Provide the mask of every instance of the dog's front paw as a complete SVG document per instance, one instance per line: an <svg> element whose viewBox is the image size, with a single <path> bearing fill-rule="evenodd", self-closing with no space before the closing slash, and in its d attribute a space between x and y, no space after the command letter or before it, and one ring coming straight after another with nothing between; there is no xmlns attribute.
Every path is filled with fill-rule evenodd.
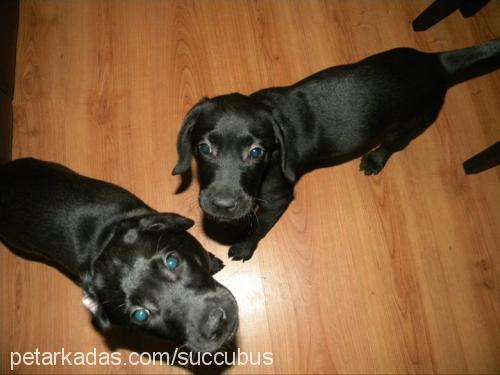
<svg viewBox="0 0 500 375"><path fill-rule="evenodd" d="M229 250L228 255L232 260L236 261L240 260L244 261L249 260L252 256L257 247L257 243L251 242L243 242L232 245Z"/></svg>
<svg viewBox="0 0 500 375"><path fill-rule="evenodd" d="M360 165L360 171L363 171L365 175L375 175L379 173L384 167L385 163L386 160L382 160L381 158L377 157L379 155L372 153L368 153L362 157Z"/></svg>

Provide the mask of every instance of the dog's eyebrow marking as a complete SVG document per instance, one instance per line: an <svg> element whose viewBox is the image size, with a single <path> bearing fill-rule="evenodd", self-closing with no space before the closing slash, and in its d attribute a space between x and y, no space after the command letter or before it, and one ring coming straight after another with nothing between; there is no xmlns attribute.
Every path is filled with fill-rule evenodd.
<svg viewBox="0 0 500 375"><path fill-rule="evenodd" d="M103 287L104 285L104 278L102 274L101 273L97 273L95 276L94 281L98 289Z"/></svg>
<svg viewBox="0 0 500 375"><path fill-rule="evenodd" d="M137 286L141 281L143 276L149 267L149 261L145 258L141 257L136 260L130 271L126 275L121 282L121 285L124 292L129 295Z"/></svg>
<svg viewBox="0 0 500 375"><path fill-rule="evenodd" d="M128 244L130 244L134 243L137 239L138 236L137 229L130 229L124 234L123 239L123 241Z"/></svg>

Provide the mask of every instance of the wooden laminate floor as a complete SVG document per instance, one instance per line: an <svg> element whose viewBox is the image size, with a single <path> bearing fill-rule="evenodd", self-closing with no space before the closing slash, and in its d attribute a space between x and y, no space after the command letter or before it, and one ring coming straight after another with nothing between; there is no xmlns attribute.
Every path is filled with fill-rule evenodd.
<svg viewBox="0 0 500 375"><path fill-rule="evenodd" d="M244 352L272 352L272 366L236 366L225 370L230 373L440 373L500 373L500 168L466 177L460 163L500 139L500 71L452 88L436 124L390 161L381 175L367 178L358 171L359 160L307 174L296 187L296 199L269 235L264 239L252 260L243 264L227 260L227 248L206 237L198 223L191 231L206 247L226 261L227 267L216 277L233 291L240 305L241 326L236 343ZM414 34L409 23L431 0L406 1L372 0L334 1L279 0L123 1L22 1L15 98L14 157L32 156L62 163L83 174L120 184L159 210L175 211L200 221L196 179L185 193L174 195L180 181L169 174L176 161L175 138L185 112L202 97L237 91L247 93L271 85L286 85L328 66L353 62L368 55L401 45L432 51L464 47L500 36L500 2L494 0L472 19L463 19L457 12L428 31ZM80 304L81 290L61 274L45 265L18 258L0 244L1 372L10 372L10 352L57 351L106 352L150 349L148 339L126 337L111 348L91 325L89 315ZM186 373L186 368L171 366L24 366L15 368L20 373Z"/></svg>

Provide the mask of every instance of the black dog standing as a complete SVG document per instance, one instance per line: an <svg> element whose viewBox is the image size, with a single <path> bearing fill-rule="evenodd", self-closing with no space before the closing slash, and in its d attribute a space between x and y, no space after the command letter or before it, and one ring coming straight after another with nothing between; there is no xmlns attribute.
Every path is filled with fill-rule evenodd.
<svg viewBox="0 0 500 375"><path fill-rule="evenodd" d="M223 267L222 262L204 249L196 239L185 231L194 224L191 220L176 214L156 212L129 192L115 185L79 175L61 165L32 159L20 159L0 166L0 238L14 249L42 256L58 265L84 289L83 303L92 313L98 326L103 330L114 324L136 328L146 332L187 346L194 351L215 351L233 337L238 325L238 309L235 299L226 288L213 279L212 275Z"/></svg>
<svg viewBox="0 0 500 375"><path fill-rule="evenodd" d="M302 174L320 166L333 165L364 153L360 168L366 175L378 174L393 153L403 149L436 119L444 101L447 90L455 84L492 71L500 67L500 38L484 44L460 50L438 53L425 53L407 48L398 48L371 56L355 64L333 67L317 73L291 86L264 89L249 96L236 93L203 100L188 112L178 137L179 160L172 174L181 174L189 170L192 153L197 158L200 181L200 206L207 215L223 222L237 222L254 215L257 229L231 247L228 255L235 260L250 260L258 244L284 212L293 198L293 186ZM366 152L378 145L376 149Z"/></svg>

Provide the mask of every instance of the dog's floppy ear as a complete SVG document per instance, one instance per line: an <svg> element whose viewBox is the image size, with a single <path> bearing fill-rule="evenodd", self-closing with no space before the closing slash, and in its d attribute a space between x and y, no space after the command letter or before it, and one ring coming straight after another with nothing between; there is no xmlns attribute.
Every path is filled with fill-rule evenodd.
<svg viewBox="0 0 500 375"><path fill-rule="evenodd" d="M278 143L280 153L281 167L283 174L287 180L293 183L297 180L300 169L300 157L297 146L298 142L297 136L295 131L286 121L281 113L276 107L271 110L274 135Z"/></svg>
<svg viewBox="0 0 500 375"><path fill-rule="evenodd" d="M172 172L173 175L184 174L190 167L192 157L191 134L194 126L201 112L208 102L208 98L204 98L193 107L187 114L184 120L180 131L178 135L177 142L178 161Z"/></svg>
<svg viewBox="0 0 500 375"><path fill-rule="evenodd" d="M101 304L99 302L97 294L95 288L93 277L91 273L88 273L83 276L82 283L83 292L82 303L84 306L92 315L94 325L99 329L104 332L111 328L111 324L109 319Z"/></svg>
<svg viewBox="0 0 500 375"><path fill-rule="evenodd" d="M111 232L102 237L105 239L100 247L100 248L104 248L111 239L116 236L122 236L124 241L127 243L133 243L137 238L139 232L144 231L159 231L166 230L175 233L180 233L185 231L194 225L194 221L178 214L172 213L153 213L140 216L136 216L122 220L111 228Z"/></svg>
<svg viewBox="0 0 500 375"><path fill-rule="evenodd" d="M190 228L194 225L194 221L181 215L173 213L157 213L155 214L147 215L140 218L139 223L139 230L158 231L163 230L167 230L172 232L179 233L185 231Z"/></svg>
<svg viewBox="0 0 500 375"><path fill-rule="evenodd" d="M208 252L210 264L210 274L213 275L215 274L224 268L225 266L222 260L217 257L213 254L209 252Z"/></svg>

